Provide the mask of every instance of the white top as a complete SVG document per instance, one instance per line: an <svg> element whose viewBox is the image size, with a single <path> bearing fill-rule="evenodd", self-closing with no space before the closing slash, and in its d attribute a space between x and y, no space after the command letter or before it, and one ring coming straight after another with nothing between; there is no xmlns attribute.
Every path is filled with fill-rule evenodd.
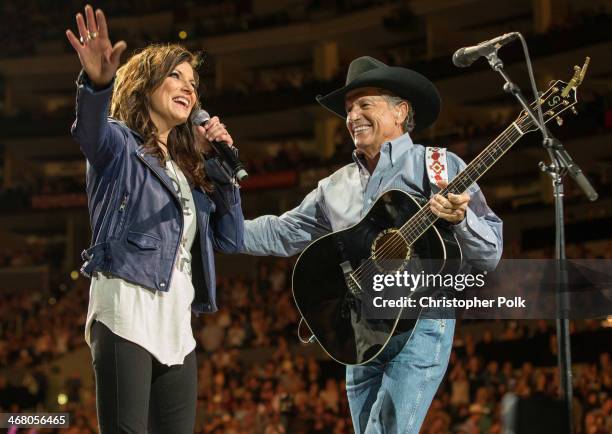
<svg viewBox="0 0 612 434"><path fill-rule="evenodd" d="M90 347L90 329L94 319L103 323L115 334L143 347L162 363L166 365L182 364L185 357L195 348L196 344L191 327L191 306L195 293L191 277L191 256L190 252L197 230L196 211L189 184L180 168L170 160L166 164L165 170L170 177L183 205L184 229L168 292L148 289L109 275L97 273L92 277L88 310L85 331L85 340Z"/></svg>

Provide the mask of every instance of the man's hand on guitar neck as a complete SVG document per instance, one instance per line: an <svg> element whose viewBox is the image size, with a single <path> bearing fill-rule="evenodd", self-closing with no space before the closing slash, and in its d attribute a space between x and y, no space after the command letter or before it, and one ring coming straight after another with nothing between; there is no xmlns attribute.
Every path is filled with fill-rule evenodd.
<svg viewBox="0 0 612 434"><path fill-rule="evenodd" d="M430 200L430 209L436 216L453 224L457 224L463 221L470 200L470 196L466 191L463 194L457 195L449 193L447 198L446 198L439 194L435 194ZM444 181L439 181L437 184L440 189L443 189L449 184Z"/></svg>

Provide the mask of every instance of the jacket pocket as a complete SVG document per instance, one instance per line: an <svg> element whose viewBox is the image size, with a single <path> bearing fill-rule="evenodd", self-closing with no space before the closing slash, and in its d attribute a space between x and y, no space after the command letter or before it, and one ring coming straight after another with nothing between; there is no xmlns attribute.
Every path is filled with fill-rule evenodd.
<svg viewBox="0 0 612 434"><path fill-rule="evenodd" d="M143 250L158 250L161 244L161 240L155 236L138 232L130 231L127 235L127 241Z"/></svg>

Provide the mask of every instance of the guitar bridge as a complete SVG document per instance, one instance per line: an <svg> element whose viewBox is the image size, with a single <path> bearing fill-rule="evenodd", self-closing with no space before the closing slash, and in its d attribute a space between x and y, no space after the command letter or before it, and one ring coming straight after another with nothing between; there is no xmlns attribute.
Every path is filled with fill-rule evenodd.
<svg viewBox="0 0 612 434"><path fill-rule="evenodd" d="M340 264L345 280L345 282L350 292L355 296L360 296L363 292L357 280L353 275L353 269L351 264L348 260Z"/></svg>

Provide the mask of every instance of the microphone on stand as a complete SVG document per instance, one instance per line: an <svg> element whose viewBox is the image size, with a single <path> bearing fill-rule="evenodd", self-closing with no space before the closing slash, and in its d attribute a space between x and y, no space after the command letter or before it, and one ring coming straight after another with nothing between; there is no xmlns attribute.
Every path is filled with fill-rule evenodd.
<svg viewBox="0 0 612 434"><path fill-rule="evenodd" d="M482 42L474 46L464 47L457 50L453 55L452 60L454 65L458 67L467 67L469 66L480 57L486 57L511 41L518 38L519 34L518 32L511 32L487 41Z"/></svg>
<svg viewBox="0 0 612 434"><path fill-rule="evenodd" d="M247 179L249 175L233 150L228 144L222 141L211 141L211 145L215 151L231 171L234 176L240 181ZM204 110L200 109L192 117L192 123L195 125L205 125L210 119L209 113Z"/></svg>

